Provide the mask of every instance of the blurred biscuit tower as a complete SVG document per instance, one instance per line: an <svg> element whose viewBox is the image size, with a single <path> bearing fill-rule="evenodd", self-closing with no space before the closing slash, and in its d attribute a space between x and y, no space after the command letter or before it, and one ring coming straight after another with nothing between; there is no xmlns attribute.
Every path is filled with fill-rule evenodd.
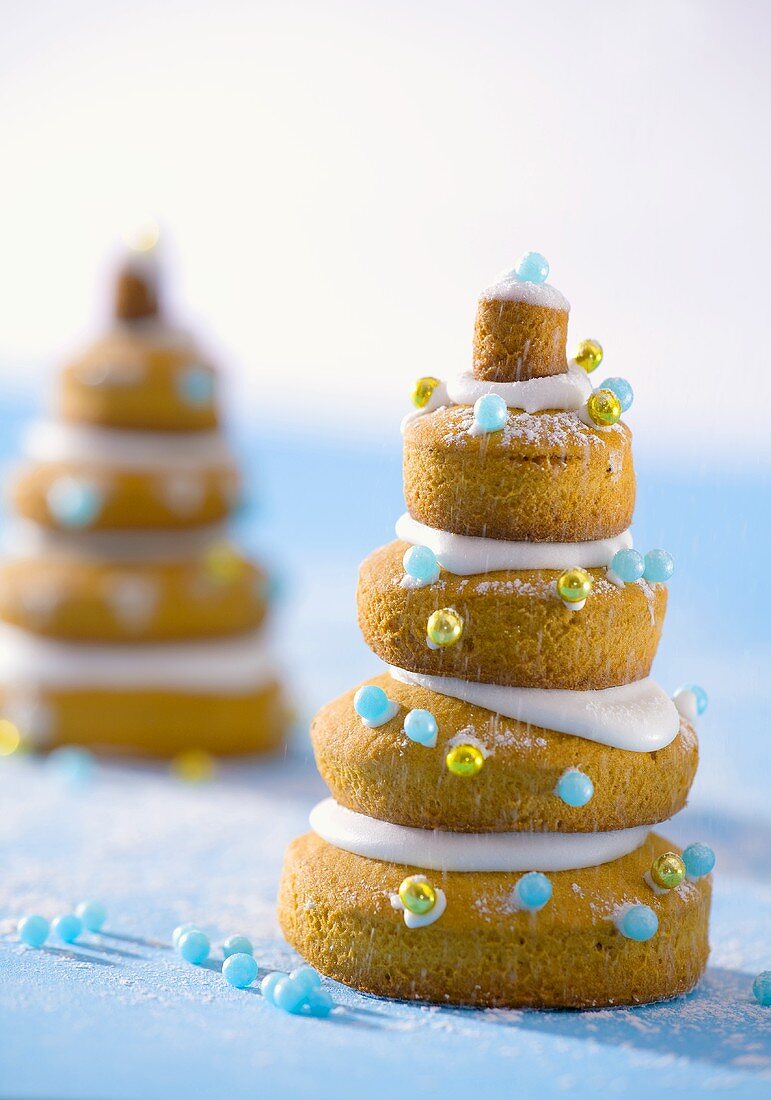
<svg viewBox="0 0 771 1100"><path fill-rule="evenodd" d="M673 561L664 550L635 551L629 529L636 497L630 432L619 417L632 403L631 386L617 377L595 390L588 376L603 357L599 344L585 340L569 363L565 351L569 305L547 280L548 266L541 255L530 254L479 298L472 370L452 379L420 378L412 394L416 410L403 421L406 513L396 524L398 540L374 552L361 566L358 589L359 622L367 644L390 669L320 710L311 731L318 766L333 795L311 812L311 831L288 848L279 900L279 917L289 942L323 973L367 991L397 998L487 1006L577 1007L637 1003L667 998L692 988L706 965L712 852L694 843L682 851L650 829L683 808L696 770L698 752L693 723L707 702L702 689L690 684L670 698L649 675L662 628Z"/></svg>
<svg viewBox="0 0 771 1100"><path fill-rule="evenodd" d="M216 372L193 340L165 320L155 241L150 236L126 257L115 278L114 319L108 332L60 372L54 418L34 424L26 441L24 462L11 483L11 503L16 512L0 573L0 697L3 713L30 746L46 747L74 743L164 756L194 747L213 753L250 753L275 749L283 742L285 708L262 630L268 610L268 577L229 542L225 522L239 498L239 473L220 427Z"/></svg>

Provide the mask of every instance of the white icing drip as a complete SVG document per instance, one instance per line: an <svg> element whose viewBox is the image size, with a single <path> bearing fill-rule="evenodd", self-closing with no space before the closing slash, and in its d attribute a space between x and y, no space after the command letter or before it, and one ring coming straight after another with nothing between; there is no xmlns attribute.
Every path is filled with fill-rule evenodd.
<svg viewBox="0 0 771 1100"><path fill-rule="evenodd" d="M50 559L55 558L78 561L103 561L107 563L184 562L201 555L227 540L227 525L219 524L184 531L164 530L104 530L76 532L46 528L31 521L18 518L3 532L2 545L3 553L10 560Z"/></svg>
<svg viewBox="0 0 771 1100"><path fill-rule="evenodd" d="M178 471L185 472L235 467L235 462L224 436L216 431L176 432L155 432L105 428L48 421L39 421L31 426L24 440L24 453L29 461L47 464L68 464L115 469Z"/></svg>
<svg viewBox="0 0 771 1100"><path fill-rule="evenodd" d="M472 372L465 372L448 381L446 386L449 403L457 405L474 405L479 398L487 394L494 394L501 397L509 409L520 409L531 414L549 409L560 410L573 410L581 408L594 389L585 370L574 363L569 363L567 373L506 383L498 383L475 379Z"/></svg>
<svg viewBox="0 0 771 1100"><path fill-rule="evenodd" d="M516 301L561 311L569 311L570 305L568 301L560 291L552 285L547 283L538 284L518 279L504 275L497 283L483 290L479 297L481 301L499 300L504 301Z"/></svg>
<svg viewBox="0 0 771 1100"><path fill-rule="evenodd" d="M403 912L405 925L410 929L414 929L428 926L436 922L443 914L446 908L446 894L439 888L435 888L435 904L429 912L421 914L414 913L405 907L398 894L390 894L391 908ZM415 881L424 882L428 881L425 875L412 876Z"/></svg>
<svg viewBox="0 0 771 1100"><path fill-rule="evenodd" d="M649 677L626 685L603 689L580 691L511 687L465 681L460 679L416 673L393 667L390 675L404 683L417 685L446 696L459 699L516 720L628 751L647 752L660 750L672 742L679 732L680 717L674 704L659 685Z"/></svg>
<svg viewBox="0 0 771 1100"><path fill-rule="evenodd" d="M698 704L696 696L693 691L686 689L682 689L677 691L673 699L674 704L680 714L693 725L697 722L698 716Z"/></svg>
<svg viewBox="0 0 771 1100"><path fill-rule="evenodd" d="M198 694L243 694L253 691L274 678L274 672L261 631L232 638L192 642L137 645L71 643L34 635L0 623L0 682L4 690L86 689L177 690Z"/></svg>
<svg viewBox="0 0 771 1100"><path fill-rule="evenodd" d="M599 833L455 833L447 831L412 828L378 820L342 807L330 797L313 808L310 817L311 828L324 840L336 847L364 857L431 870L454 872L498 872L559 871L600 865L628 854L641 846L649 832L648 826Z"/></svg>
<svg viewBox="0 0 771 1100"><path fill-rule="evenodd" d="M633 542L630 530L612 538L573 543L531 542L515 542L455 534L425 526L406 513L397 520L395 530L398 538L414 545L423 545L432 550L442 568L455 575L463 576L505 570L586 568L607 566L619 550L632 548Z"/></svg>

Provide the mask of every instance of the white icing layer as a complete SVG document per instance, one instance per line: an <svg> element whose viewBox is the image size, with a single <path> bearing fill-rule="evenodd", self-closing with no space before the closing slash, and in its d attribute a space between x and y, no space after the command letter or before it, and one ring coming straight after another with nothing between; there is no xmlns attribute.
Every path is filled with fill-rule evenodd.
<svg viewBox="0 0 771 1100"><path fill-rule="evenodd" d="M577 869L606 863L628 854L641 846L649 832L648 825L610 832L586 833L458 833L401 826L371 818L342 807L329 797L314 807L310 815L310 827L324 840L336 847L360 856L431 870L465 872L545 872Z"/></svg>
<svg viewBox="0 0 771 1100"><path fill-rule="evenodd" d="M35 689L112 689L145 690L162 689L186 691L195 694L246 694L269 682L276 675L261 632L216 640L142 645L91 644L64 642L32 634L0 623L0 683L4 690Z"/></svg>
<svg viewBox="0 0 771 1100"><path fill-rule="evenodd" d="M230 468L235 466L234 458L223 435L216 431L178 432L155 432L105 428L48 421L39 421L30 427L24 441L23 452L29 461L39 463L59 463L118 469L176 471L191 472L223 467Z"/></svg>
<svg viewBox="0 0 771 1100"><path fill-rule="evenodd" d="M130 563L183 562L201 555L212 548L229 540L227 524L219 524L179 531L173 530L121 530L71 531L43 527L31 521L18 518L2 534L2 551L5 557L14 560L46 559L55 558L80 561L97 561Z"/></svg>
<svg viewBox="0 0 771 1100"><path fill-rule="evenodd" d="M619 550L631 548L634 541L629 530L613 538L575 543L517 542L461 535L434 529L415 520L406 512L398 520L395 528L397 537L414 545L423 545L432 550L441 566L450 573L463 576L502 570L587 568L607 566Z"/></svg>
<svg viewBox="0 0 771 1100"><path fill-rule="evenodd" d="M426 675L391 667L391 676L404 683L417 685L444 695L477 705L504 716L543 728L576 736L608 746L635 752L651 752L667 747L679 733L680 719L676 706L659 685L649 677L626 685L596 690L577 691L511 687L471 682L454 678Z"/></svg>
<svg viewBox="0 0 771 1100"><path fill-rule="evenodd" d="M569 312L570 304L563 294L553 285L546 283L538 284L518 279L504 275L498 282L482 291L479 297L481 301L498 300L523 302L531 305Z"/></svg>
<svg viewBox="0 0 771 1100"><path fill-rule="evenodd" d="M573 410L581 408L593 391L593 386L585 370L571 362L566 373L506 383L497 383L475 379L472 372L465 372L447 381L446 388L449 403L457 405L474 405L479 398L490 393L501 397L509 409L521 409L530 414L548 409L563 410Z"/></svg>

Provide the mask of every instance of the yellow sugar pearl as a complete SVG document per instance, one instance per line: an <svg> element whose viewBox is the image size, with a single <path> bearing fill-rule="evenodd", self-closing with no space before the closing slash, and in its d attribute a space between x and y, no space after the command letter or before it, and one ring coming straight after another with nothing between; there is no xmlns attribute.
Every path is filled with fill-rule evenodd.
<svg viewBox="0 0 771 1100"><path fill-rule="evenodd" d="M427 627L427 636L435 646L444 647L455 644L462 636L464 625L461 615L452 608L443 608L432 613L428 620Z"/></svg>
<svg viewBox="0 0 771 1100"><path fill-rule="evenodd" d="M575 568L562 572L557 581L557 588L560 598L568 603L578 603L586 599L592 590L592 577L587 571L581 568Z"/></svg>
<svg viewBox="0 0 771 1100"><path fill-rule="evenodd" d="M414 385L411 394L412 404L418 408L424 408L430 400L436 388L440 383L439 379L429 376L418 378Z"/></svg>
<svg viewBox="0 0 771 1100"><path fill-rule="evenodd" d="M673 889L683 881L686 873L686 868L683 859L676 852L668 851L657 857L653 862L650 873L651 878L656 885L667 890Z"/></svg>
<svg viewBox="0 0 771 1100"><path fill-rule="evenodd" d="M592 372L601 364L603 357L603 350L601 345L596 341L591 339L582 340L577 346L573 360L588 373Z"/></svg>
<svg viewBox="0 0 771 1100"><path fill-rule="evenodd" d="M446 757L446 766L453 775L460 777L472 777L478 774L484 764L484 755L477 746L469 744L459 744L450 749Z"/></svg>
<svg viewBox="0 0 771 1100"><path fill-rule="evenodd" d="M241 575L245 564L243 559L232 545L226 542L222 542L211 547L204 556L204 568L208 579L217 584L225 585L234 583Z"/></svg>
<svg viewBox="0 0 771 1100"><path fill-rule="evenodd" d="M200 783L208 781L213 777L216 767L215 758L209 753L203 750L191 749L177 754L172 760L170 765L172 773L179 779L191 783Z"/></svg>
<svg viewBox="0 0 771 1100"><path fill-rule="evenodd" d="M420 876L411 876L404 879L399 888L398 893L399 898L406 910L418 915L426 914L434 908L436 903L436 893L433 887Z"/></svg>
<svg viewBox="0 0 771 1100"><path fill-rule="evenodd" d="M615 424L620 418L623 410L619 399L611 389L601 389L591 394L586 403L586 410L591 420L599 426L609 426Z"/></svg>
<svg viewBox="0 0 771 1100"><path fill-rule="evenodd" d="M18 729L13 723L6 719L0 719L0 756L9 756L18 750L21 744L21 736Z"/></svg>

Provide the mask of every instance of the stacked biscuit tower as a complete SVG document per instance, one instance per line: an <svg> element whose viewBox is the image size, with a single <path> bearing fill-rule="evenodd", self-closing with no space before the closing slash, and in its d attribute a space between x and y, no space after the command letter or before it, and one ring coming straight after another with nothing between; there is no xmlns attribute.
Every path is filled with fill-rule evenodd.
<svg viewBox="0 0 771 1100"><path fill-rule="evenodd" d="M292 843L287 854L279 901L281 924L290 943L324 973L366 991L399 998L488 1006L592 1006L642 1002L670 997L693 987L706 964L712 852L698 843L681 852L650 829L683 807L698 763L693 720L704 704L701 688L682 688L674 701L648 676L664 619L671 560L664 551L636 552L629 531L636 492L629 431L619 416L631 402L631 387L620 378L595 391L587 374L601 359L600 345L584 341L578 361L565 359L568 302L545 279L549 268L538 254L527 254L513 272L481 294L475 327L473 370L445 383L435 378L419 379L412 397L417 409L403 422L406 513L397 524L398 539L364 561L358 587L359 620L366 642L390 670L325 707L316 717L311 732L318 766L333 795L312 811L311 832Z"/></svg>
<svg viewBox="0 0 771 1100"><path fill-rule="evenodd" d="M26 442L25 462L11 483L12 505L17 513L0 570L0 706L27 744L44 747L72 743L166 755L193 747L218 754L270 750L281 744L285 717L280 690L261 631L268 608L268 577L230 545L224 523L239 495L239 473L219 427L215 372L191 338L167 324L161 305L156 248L131 252L116 277L113 324L107 334L63 370L58 383L56 417L34 424Z"/></svg>

